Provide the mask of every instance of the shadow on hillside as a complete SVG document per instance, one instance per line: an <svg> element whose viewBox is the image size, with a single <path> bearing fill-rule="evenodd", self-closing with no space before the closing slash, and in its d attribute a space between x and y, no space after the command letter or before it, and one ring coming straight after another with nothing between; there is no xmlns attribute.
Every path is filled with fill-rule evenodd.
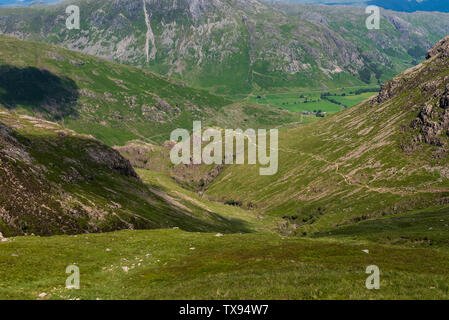
<svg viewBox="0 0 449 320"><path fill-rule="evenodd" d="M69 116L78 116L77 111L73 108L77 103L79 95L76 83L71 79L67 77L60 77L46 70L30 67L19 68L14 66L6 65L0 65L0 101L7 109L13 109L20 105L30 108L35 112L40 113L46 116L50 116L54 121Z"/></svg>

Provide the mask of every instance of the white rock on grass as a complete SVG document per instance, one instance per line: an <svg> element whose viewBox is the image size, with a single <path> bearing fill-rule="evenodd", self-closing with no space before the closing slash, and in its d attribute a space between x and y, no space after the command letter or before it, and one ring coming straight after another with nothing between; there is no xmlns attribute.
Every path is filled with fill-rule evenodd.
<svg viewBox="0 0 449 320"><path fill-rule="evenodd" d="M0 242L6 242L11 241L9 239L4 237L2 233L0 231Z"/></svg>
<svg viewBox="0 0 449 320"><path fill-rule="evenodd" d="M369 254L369 250L367 249L363 250L362 251L364 252L368 254Z"/></svg>
<svg viewBox="0 0 449 320"><path fill-rule="evenodd" d="M223 234L219 233L218 233L214 236L219 237L223 237Z"/></svg>

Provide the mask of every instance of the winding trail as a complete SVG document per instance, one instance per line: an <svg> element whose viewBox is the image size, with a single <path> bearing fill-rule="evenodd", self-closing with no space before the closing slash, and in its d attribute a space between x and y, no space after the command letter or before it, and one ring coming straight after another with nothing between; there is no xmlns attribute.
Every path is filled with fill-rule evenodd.
<svg viewBox="0 0 449 320"><path fill-rule="evenodd" d="M401 190L398 188L376 187L372 187L366 183L362 183L352 182L349 176L344 174L339 171L340 165L342 163L334 162L330 161L320 156L313 154L290 149L280 149L280 151L288 153L297 153L303 156L307 156L312 158L318 161L324 162L332 167L335 167L335 173L343 179L347 185L360 187L365 188L370 191L384 194L388 193L398 195L411 195L419 193L438 193L449 192L449 189L434 189L430 188L423 190L407 191Z"/></svg>

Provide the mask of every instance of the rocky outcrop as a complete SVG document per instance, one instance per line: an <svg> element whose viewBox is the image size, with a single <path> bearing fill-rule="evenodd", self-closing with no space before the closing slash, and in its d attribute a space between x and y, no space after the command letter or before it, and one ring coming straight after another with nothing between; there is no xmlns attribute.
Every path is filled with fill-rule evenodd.
<svg viewBox="0 0 449 320"><path fill-rule="evenodd" d="M441 98L439 104L440 102L440 108L444 109L448 109L449 107L449 90L446 90L446 91Z"/></svg>
<svg viewBox="0 0 449 320"><path fill-rule="evenodd" d="M377 103L382 103L390 99L398 92L398 87L399 89L401 85L401 81L398 79L395 79L388 81L383 84L379 93L377 97Z"/></svg>
<svg viewBox="0 0 449 320"><path fill-rule="evenodd" d="M181 109L177 106L173 106L163 99L153 94L154 104L150 105L146 104L142 105L142 115L148 120L160 122L168 122L172 121L178 117L181 113Z"/></svg>
<svg viewBox="0 0 449 320"><path fill-rule="evenodd" d="M424 142L424 143L440 147L444 147L448 143L444 141L443 136L449 136L449 108L442 108L439 106L434 106L430 104L426 104L421 110L418 117L412 122L411 127L420 131L420 134L416 136L415 141L418 142Z"/></svg>
<svg viewBox="0 0 449 320"><path fill-rule="evenodd" d="M141 0L143 1L143 8L146 26L147 26L146 39L145 47L146 61L148 63L155 58L157 51L154 34L151 25L151 17L148 13L145 0ZM151 53L150 50L150 41L151 43Z"/></svg>
<svg viewBox="0 0 449 320"><path fill-rule="evenodd" d="M449 76L445 76L432 79L423 84L421 88L423 96L427 97L427 102L423 104L417 117L411 124L411 128L420 132L414 138L414 143L424 143L439 147L446 149L449 143L448 139L449 135ZM437 44L428 54L428 59L439 59L433 63L438 63L444 65L448 64L449 60L449 37L446 37Z"/></svg>
<svg viewBox="0 0 449 320"><path fill-rule="evenodd" d="M90 158L97 164L106 166L112 170L124 176L139 179L138 176L131 165L130 161L121 156L119 152L115 150L110 148L106 148L97 146L96 148L91 147L86 150Z"/></svg>
<svg viewBox="0 0 449 320"><path fill-rule="evenodd" d="M445 58L449 57L449 36L447 36L447 37L441 40L434 48L429 51L427 55L427 59L433 58L434 57L438 55L441 57L439 58Z"/></svg>

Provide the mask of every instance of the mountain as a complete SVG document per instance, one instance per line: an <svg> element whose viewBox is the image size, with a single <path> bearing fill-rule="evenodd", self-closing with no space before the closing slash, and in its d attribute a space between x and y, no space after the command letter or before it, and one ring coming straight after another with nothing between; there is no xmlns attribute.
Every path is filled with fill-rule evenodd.
<svg viewBox="0 0 449 320"><path fill-rule="evenodd" d="M384 84L378 95L354 107L345 110L315 123L295 129L280 132L279 143L279 172L273 176L259 176L258 168L243 166L229 166L224 168L219 175L208 187L206 194L211 200L232 201L274 216L295 219L298 234L329 230L341 225L350 225L359 221L397 214L416 209L449 204L449 36L428 53L426 62L404 72Z"/></svg>
<svg viewBox="0 0 449 320"><path fill-rule="evenodd" d="M386 9L409 12L420 11L430 11L449 12L449 3L445 0L372 0L367 3L371 5L376 5Z"/></svg>
<svg viewBox="0 0 449 320"><path fill-rule="evenodd" d="M155 144L169 140L171 131L177 128L192 128L192 120L201 120L206 124L232 128L265 126L274 127L285 123L301 121L299 114L255 104L237 102L199 90L189 88L183 83L170 80L146 70L122 65L46 44L21 41L10 37L0 36L0 103L10 110L52 121L57 121L61 124L80 133L90 134L109 145L122 145L131 140L138 139Z"/></svg>
<svg viewBox="0 0 449 320"><path fill-rule="evenodd" d="M60 0L0 0L0 7L7 7L28 6L35 6L52 4L62 1Z"/></svg>
<svg viewBox="0 0 449 320"><path fill-rule="evenodd" d="M314 4L337 5L349 5L362 6L375 5L385 9L390 9L390 10L407 12L424 11L449 12L449 6L446 0L282 0L272 0L270 1L288 2L306 4Z"/></svg>
<svg viewBox="0 0 449 320"><path fill-rule="evenodd" d="M386 80L424 58L424 53L437 41L449 33L449 21L447 13L420 13L410 14L384 11L381 30L366 30L365 25L366 15L363 8L334 6L307 6L295 4L268 3L257 0L182 0L136 0L100 1L80 0L69 3L80 6L81 18L81 30L68 30L65 26L65 3L37 8L4 8L0 10L0 32L27 40L44 41L127 64L143 67L161 74L182 79L192 86L205 88L220 93L247 93L255 90L268 91L311 88L316 89L373 84Z"/></svg>

